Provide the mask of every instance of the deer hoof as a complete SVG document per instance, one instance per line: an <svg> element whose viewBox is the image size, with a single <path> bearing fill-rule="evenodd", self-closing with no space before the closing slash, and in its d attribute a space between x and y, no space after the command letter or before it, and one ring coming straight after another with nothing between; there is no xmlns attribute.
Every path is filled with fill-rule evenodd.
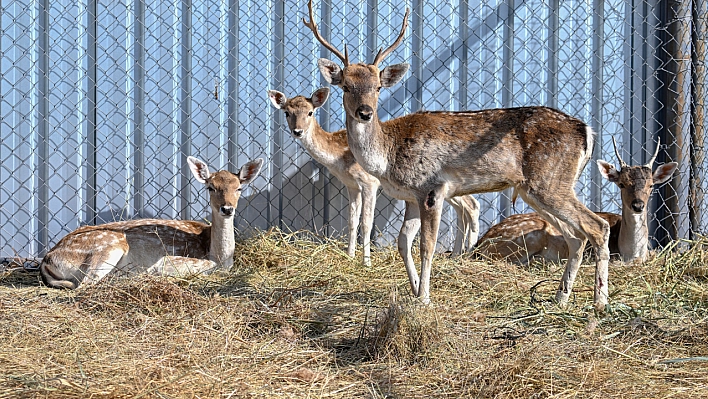
<svg viewBox="0 0 708 399"><path fill-rule="evenodd" d="M570 294L569 292L565 292L561 290L558 290L556 294L555 299L559 307L563 309L567 308Z"/></svg>

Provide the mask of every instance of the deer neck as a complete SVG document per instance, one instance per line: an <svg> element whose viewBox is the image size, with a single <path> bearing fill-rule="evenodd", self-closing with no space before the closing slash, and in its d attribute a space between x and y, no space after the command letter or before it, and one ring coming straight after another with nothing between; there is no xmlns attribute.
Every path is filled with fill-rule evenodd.
<svg viewBox="0 0 708 399"><path fill-rule="evenodd" d="M367 172L379 178L384 177L389 167L389 154L390 146L386 145L386 141L392 139L387 137L382 125L375 110L371 122L367 123L360 122L347 114L346 119L346 124L349 147L357 161Z"/></svg>
<svg viewBox="0 0 708 399"><path fill-rule="evenodd" d="M646 257L648 250L648 237L647 214L646 210L642 213L636 213L623 207L622 212L622 220L619 231L618 246L622 257L624 261L629 261L638 259L643 261Z"/></svg>
<svg viewBox="0 0 708 399"><path fill-rule="evenodd" d="M232 266L235 247L235 243L233 218L224 218L216 213L214 213L212 224L211 229L209 259L213 261L221 268L228 269Z"/></svg>
<svg viewBox="0 0 708 399"><path fill-rule="evenodd" d="M301 143L308 153L318 162L324 165L329 166L338 161L340 157L340 153L346 149L344 148L340 148L334 140L331 133L325 131L318 123L315 122L311 124L311 132L301 139Z"/></svg>

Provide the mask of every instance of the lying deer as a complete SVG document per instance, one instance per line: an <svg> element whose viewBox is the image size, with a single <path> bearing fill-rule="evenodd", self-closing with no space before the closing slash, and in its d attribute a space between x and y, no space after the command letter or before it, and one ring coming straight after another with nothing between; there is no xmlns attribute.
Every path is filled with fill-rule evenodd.
<svg viewBox="0 0 708 399"><path fill-rule="evenodd" d="M590 127L578 119L548 107L529 107L453 112L416 112L383 125L377 114L380 89L394 86L403 78L410 65L403 63L379 69L378 64L402 42L408 22L409 10L405 14L398 38L389 48L379 50L372 63L350 63L346 47L343 55L321 36L315 23L311 0L308 5L310 21L302 20L319 42L343 62L343 68L328 59L319 59L318 66L325 80L342 89L348 144L354 157L364 170L378 178L384 189L393 196L407 201L404 223L399 238L399 250L403 249L402 241L411 240L420 228L421 269L419 276L413 262L405 262L412 292L424 303L430 302L430 276L444 198L513 188L526 202L562 233L569 248L568 261L555 298L561 304L567 303L583 254L583 249L588 238L597 253L594 300L596 307L603 310L608 301L609 224L584 206L575 195L574 186L591 156L594 144L594 133Z"/></svg>
<svg viewBox="0 0 708 399"><path fill-rule="evenodd" d="M65 236L48 252L41 262L40 271L44 283L49 287L75 289L81 284L89 284L97 282L112 272L144 272L160 275L184 275L209 272L216 269L226 269L232 266L235 244L233 219L242 188L257 177L263 163L262 158L249 162L236 174L223 170L211 174L206 163L190 156L187 161L196 180L205 185L209 193L212 216L212 225L194 221L178 220L148 219L114 222L96 226L83 226Z"/></svg>
<svg viewBox="0 0 708 399"><path fill-rule="evenodd" d="M613 143L619 164L619 169L604 160L598 160L597 164L603 177L619 186L621 195L622 211L621 215L603 212L595 212L610 224L609 249L611 254L619 254L625 262L637 260L644 261L647 255L649 238L647 222L647 204L654 185L665 183L671 178L678 164L674 162L660 165L652 175L652 167L660 146L657 142L656 152L646 165L638 166L630 166L622 160L613 137ZM551 225L536 213L512 215L490 228L480 241L478 248L479 253L494 259L504 259L520 263L527 263L534 258L540 258L550 261L559 261L568 257L568 248L561 234Z"/></svg>
<svg viewBox="0 0 708 399"><path fill-rule="evenodd" d="M361 219L363 244L363 263L370 266L370 235L373 225L377 193L380 183L378 179L365 171L357 162L349 149L345 129L330 133L321 128L314 115L315 111L325 103L329 96L329 88L320 88L314 92L310 98L299 96L289 99L283 93L273 90L268 91L269 98L275 107L284 111L292 136L299 141L308 153L318 162L323 165L347 187L349 200L349 209L348 232L349 236L348 255L354 258L360 215ZM453 253L458 254L471 248L476 244L479 232L479 205L472 195L446 199L456 211L458 228Z"/></svg>

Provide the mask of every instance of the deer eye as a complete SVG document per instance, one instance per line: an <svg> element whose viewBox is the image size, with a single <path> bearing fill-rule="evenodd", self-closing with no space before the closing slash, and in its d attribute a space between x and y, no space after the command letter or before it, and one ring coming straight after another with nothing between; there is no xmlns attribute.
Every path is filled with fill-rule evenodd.
<svg viewBox="0 0 708 399"><path fill-rule="evenodd" d="M349 86L343 86L342 89L344 92L348 92L350 91L348 87Z"/></svg>
<svg viewBox="0 0 708 399"><path fill-rule="evenodd" d="M286 117L286 118L290 116L290 113L286 111L284 113Z"/></svg>
<svg viewBox="0 0 708 399"><path fill-rule="evenodd" d="M313 115L313 111L309 111L308 114L308 116L312 116Z"/></svg>
<svg viewBox="0 0 708 399"><path fill-rule="evenodd" d="M376 90L378 91L376 92L380 92L381 88L381 86L380 86L379 87L378 86Z"/></svg>
<svg viewBox="0 0 708 399"><path fill-rule="evenodd" d="M216 191L215 190L213 187L209 186L208 185L207 190L210 192Z"/></svg>
<svg viewBox="0 0 708 399"><path fill-rule="evenodd" d="M624 189L626 187L625 184L621 183L618 183L618 187L621 189Z"/></svg>

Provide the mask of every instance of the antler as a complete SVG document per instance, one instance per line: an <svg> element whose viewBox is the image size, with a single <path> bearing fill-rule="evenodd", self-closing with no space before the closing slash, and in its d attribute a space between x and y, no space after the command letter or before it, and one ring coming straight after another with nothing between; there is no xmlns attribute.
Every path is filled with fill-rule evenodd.
<svg viewBox="0 0 708 399"><path fill-rule="evenodd" d="M651 169L654 162L658 154L660 147L660 139L659 137L656 145L656 149L655 152L653 156L645 166Z"/></svg>
<svg viewBox="0 0 708 399"><path fill-rule="evenodd" d="M618 160L620 164L620 169L624 168L628 166L622 159L618 150L614 136L613 135L612 139L615 152Z"/></svg>
<svg viewBox="0 0 708 399"><path fill-rule="evenodd" d="M394 50L400 44L403 39L408 23L408 17L410 12L409 8L406 8L406 12L404 18L401 30L398 37L395 42L384 51L380 48L377 54L372 63L373 66L377 66L379 62L380 62Z"/></svg>
<svg viewBox="0 0 708 399"><path fill-rule="evenodd" d="M346 43L344 47L345 51L344 55L322 37L319 32L316 23L314 23L313 11L312 4L312 0L310 0L308 3L310 22L306 21L305 18L302 19L305 26L309 28L313 33L315 37L324 47L328 49L343 62L345 67L349 65L348 53Z"/></svg>

